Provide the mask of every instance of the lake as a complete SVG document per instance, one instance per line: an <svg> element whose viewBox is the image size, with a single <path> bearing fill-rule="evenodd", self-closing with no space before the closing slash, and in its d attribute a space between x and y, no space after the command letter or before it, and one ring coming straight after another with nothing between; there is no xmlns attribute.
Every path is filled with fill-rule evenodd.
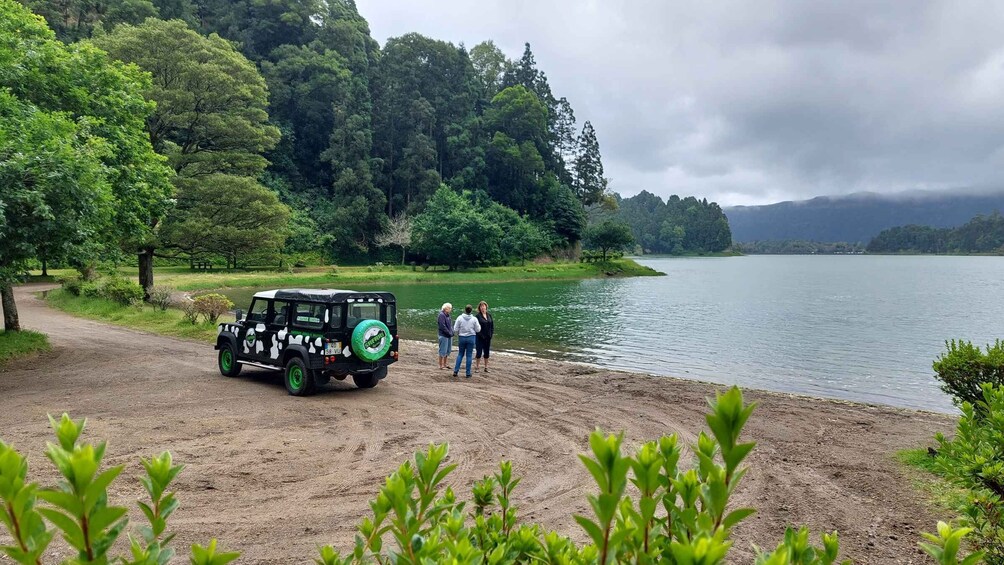
<svg viewBox="0 0 1004 565"><path fill-rule="evenodd" d="M954 410L948 397L939 390L930 365L950 338L964 338L982 345L1004 336L1004 259L993 257L867 256L751 256L724 258L646 258L638 261L668 275L659 277L574 281L450 284L387 284L379 287L398 296L402 338L434 340L436 313L443 302L453 302L456 312L466 304L487 300L497 320L493 349L596 364L605 367L763 389L947 412ZM227 292L240 308L248 307L250 290Z"/></svg>

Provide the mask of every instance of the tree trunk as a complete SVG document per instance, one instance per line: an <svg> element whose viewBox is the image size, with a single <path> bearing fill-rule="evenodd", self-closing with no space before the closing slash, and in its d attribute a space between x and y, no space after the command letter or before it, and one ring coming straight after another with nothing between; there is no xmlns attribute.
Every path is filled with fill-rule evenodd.
<svg viewBox="0 0 1004 565"><path fill-rule="evenodd" d="M42 271L41 275L44 277L48 276L47 269L47 261L45 256L44 255L41 259Z"/></svg>
<svg viewBox="0 0 1004 565"><path fill-rule="evenodd" d="M403 267L404 266L406 257L405 254L405 248L406 247L402 246L402 259L401 263Z"/></svg>
<svg viewBox="0 0 1004 565"><path fill-rule="evenodd" d="M154 247L146 247L138 254L139 276L139 283L143 290L145 302L150 300L150 290L154 283L153 263L154 255Z"/></svg>
<svg viewBox="0 0 1004 565"><path fill-rule="evenodd" d="M18 314L13 294L13 290L10 282L0 281L0 302L2 302L4 321L4 329L8 332L14 332L21 331Z"/></svg>

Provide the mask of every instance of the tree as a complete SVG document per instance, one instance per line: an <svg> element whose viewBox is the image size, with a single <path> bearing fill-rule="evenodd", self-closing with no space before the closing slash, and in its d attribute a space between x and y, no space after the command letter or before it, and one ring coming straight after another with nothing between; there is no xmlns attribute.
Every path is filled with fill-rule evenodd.
<svg viewBox="0 0 1004 565"><path fill-rule="evenodd" d="M516 223L507 227L501 243L501 250L505 257L518 259L524 265L528 257L534 257L548 249L551 243L547 232L531 221L524 217L520 217Z"/></svg>
<svg viewBox="0 0 1004 565"><path fill-rule="evenodd" d="M578 141L579 145L578 152L574 160L575 178L575 190L585 206L601 202L607 190L608 181L605 177L597 139L594 128L590 122L586 121Z"/></svg>
<svg viewBox="0 0 1004 565"><path fill-rule="evenodd" d="M428 202L424 211L415 218L413 232L415 250L423 254L433 263L446 265L452 269L479 263L496 263L500 258L500 245L503 235L503 228L485 216L479 207L475 206L470 193L458 194L446 186L441 186Z"/></svg>
<svg viewBox="0 0 1004 565"><path fill-rule="evenodd" d="M151 19L138 26L120 25L110 34L96 39L95 43L120 60L134 63L152 74L153 81L145 95L156 103L156 109L147 121L149 137L155 149L166 156L176 173L176 186L180 190L180 183L220 175L257 177L268 164L262 153L274 147L279 138L279 130L268 123L266 84L254 65L240 54L230 43L215 34L203 38L179 20L165 21ZM143 245L139 255L139 283L147 290L153 285L153 259L159 244L151 238ZM150 228L155 231L162 217L150 217ZM161 241L160 243L182 248L177 242ZM241 201L231 201L240 207Z"/></svg>
<svg viewBox="0 0 1004 565"><path fill-rule="evenodd" d="M222 256L226 259L228 268L237 268L240 258L264 252L280 252L285 244L290 214L289 208L280 202L275 193L249 177L217 174L197 179L180 179L178 187L178 202L174 211L165 219L161 236L190 257Z"/></svg>
<svg viewBox="0 0 1004 565"><path fill-rule="evenodd" d="M488 40L474 46L470 51L470 58L479 82L481 99L488 102L501 91L504 77L513 65L493 41Z"/></svg>
<svg viewBox="0 0 1004 565"><path fill-rule="evenodd" d="M622 249L634 241L630 228L627 224L609 220L586 229L585 239L586 243L590 248L601 250L603 260L605 261L609 251Z"/></svg>
<svg viewBox="0 0 1004 565"><path fill-rule="evenodd" d="M10 284L28 260L38 255L43 241L46 253L54 253L80 264L90 261L94 254L128 236L138 237L136 222L152 212L150 208L164 202L167 173L147 142L142 123L150 108L140 94L146 85L139 71L110 61L104 53L88 45L62 45L38 17L13 1L0 0L0 93L0 214L0 287L5 313L5 327L13 332L20 328Z"/></svg>
<svg viewBox="0 0 1004 565"><path fill-rule="evenodd" d="M405 262L406 250L412 241L413 222L405 213L389 220L387 231L380 235L376 241L378 245L382 247L389 246L397 246L401 248L401 261L403 266Z"/></svg>

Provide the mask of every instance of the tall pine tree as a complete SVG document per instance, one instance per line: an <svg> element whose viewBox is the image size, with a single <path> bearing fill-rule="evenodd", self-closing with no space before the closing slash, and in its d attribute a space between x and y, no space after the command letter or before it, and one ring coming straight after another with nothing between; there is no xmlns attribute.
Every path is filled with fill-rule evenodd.
<svg viewBox="0 0 1004 565"><path fill-rule="evenodd" d="M592 123L586 121L578 141L579 148L575 160L575 182L574 187L577 194L585 206L601 202L606 194L608 182L604 175L604 171L601 159L598 141Z"/></svg>

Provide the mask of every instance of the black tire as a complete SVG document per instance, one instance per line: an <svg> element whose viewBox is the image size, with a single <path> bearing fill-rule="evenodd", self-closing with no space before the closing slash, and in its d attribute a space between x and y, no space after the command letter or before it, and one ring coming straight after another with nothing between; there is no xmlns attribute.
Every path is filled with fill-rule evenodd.
<svg viewBox="0 0 1004 565"><path fill-rule="evenodd" d="M289 394L295 396L306 396L314 393L315 383L312 371L308 369L301 358L294 356L286 364L284 372L284 384Z"/></svg>
<svg viewBox="0 0 1004 565"><path fill-rule="evenodd" d="M237 355L231 342L226 342L221 345L218 356L218 366L222 375L231 378L239 376L242 368L241 364L237 362Z"/></svg>
<svg viewBox="0 0 1004 565"><path fill-rule="evenodd" d="M352 374L353 380L356 386L361 389L367 389L375 387L380 382L376 372L373 373L359 374Z"/></svg>

